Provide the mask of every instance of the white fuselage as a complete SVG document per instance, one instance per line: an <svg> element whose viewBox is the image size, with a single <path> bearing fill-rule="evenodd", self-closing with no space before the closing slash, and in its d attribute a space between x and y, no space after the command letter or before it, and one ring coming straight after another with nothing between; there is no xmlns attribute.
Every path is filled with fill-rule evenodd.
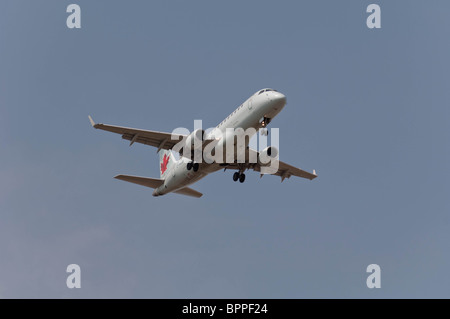
<svg viewBox="0 0 450 319"><path fill-rule="evenodd" d="M220 139L216 147L223 147L227 142L225 132L227 128L242 128L244 131L252 127L256 132L263 127L283 109L286 103L286 99L283 94L273 90L265 89L257 92L248 99L234 111L207 135L205 139L220 135ZM221 164L215 163L210 164L203 162L199 164L199 169L195 172L186 168L191 159L182 157L171 166L167 173L163 184L154 190L153 195L157 196L176 191L196 182L209 174L222 168ZM265 125L261 124L265 118ZM234 136L232 141L228 141L234 144Z"/></svg>

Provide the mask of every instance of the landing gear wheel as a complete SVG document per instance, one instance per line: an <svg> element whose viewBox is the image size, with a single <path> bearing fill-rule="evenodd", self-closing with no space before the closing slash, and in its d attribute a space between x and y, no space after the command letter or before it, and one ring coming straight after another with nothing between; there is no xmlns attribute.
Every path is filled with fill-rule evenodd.
<svg viewBox="0 0 450 319"><path fill-rule="evenodd" d="M233 175L233 181L235 181L236 182L239 178L239 172L235 172Z"/></svg>
<svg viewBox="0 0 450 319"><path fill-rule="evenodd" d="M239 182L242 183L245 181L245 174L240 174L239 178Z"/></svg>
<svg viewBox="0 0 450 319"><path fill-rule="evenodd" d="M194 163L193 166L193 171L196 172L198 171L199 167L199 163Z"/></svg>
<svg viewBox="0 0 450 319"><path fill-rule="evenodd" d="M191 170L193 167L193 163L192 162L188 162L187 165L187 170Z"/></svg>

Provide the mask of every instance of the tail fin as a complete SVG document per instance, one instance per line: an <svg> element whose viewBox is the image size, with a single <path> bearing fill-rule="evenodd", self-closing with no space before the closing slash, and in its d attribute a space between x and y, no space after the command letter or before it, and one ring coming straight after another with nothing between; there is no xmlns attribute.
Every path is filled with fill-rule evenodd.
<svg viewBox="0 0 450 319"><path fill-rule="evenodd" d="M163 180L172 166L176 161L176 160L171 150L161 150L159 151L160 159L160 176Z"/></svg>

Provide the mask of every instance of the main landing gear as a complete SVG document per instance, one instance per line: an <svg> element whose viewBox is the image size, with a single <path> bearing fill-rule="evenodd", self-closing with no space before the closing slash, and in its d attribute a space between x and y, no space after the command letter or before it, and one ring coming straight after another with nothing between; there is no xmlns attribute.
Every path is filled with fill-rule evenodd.
<svg viewBox="0 0 450 319"><path fill-rule="evenodd" d="M235 183L238 179L240 183L243 183L245 180L245 175L244 173L236 172L233 175L233 181L235 181Z"/></svg>
<svg viewBox="0 0 450 319"><path fill-rule="evenodd" d="M197 163L192 162L188 162L187 165L187 170L189 170L193 169L194 172L197 172L199 168L199 164Z"/></svg>

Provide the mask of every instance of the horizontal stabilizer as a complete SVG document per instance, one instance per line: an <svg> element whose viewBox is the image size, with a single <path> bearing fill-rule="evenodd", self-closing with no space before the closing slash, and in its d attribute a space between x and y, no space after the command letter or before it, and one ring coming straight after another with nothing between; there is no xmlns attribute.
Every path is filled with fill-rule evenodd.
<svg viewBox="0 0 450 319"><path fill-rule="evenodd" d="M195 190L188 187L184 187L186 188L183 188L174 192L175 193L184 195L194 197L199 198L204 195L203 194Z"/></svg>
<svg viewBox="0 0 450 319"><path fill-rule="evenodd" d="M114 177L114 178L136 184L152 188L156 188L163 184L164 180L160 179L143 177L126 175L118 175Z"/></svg>

